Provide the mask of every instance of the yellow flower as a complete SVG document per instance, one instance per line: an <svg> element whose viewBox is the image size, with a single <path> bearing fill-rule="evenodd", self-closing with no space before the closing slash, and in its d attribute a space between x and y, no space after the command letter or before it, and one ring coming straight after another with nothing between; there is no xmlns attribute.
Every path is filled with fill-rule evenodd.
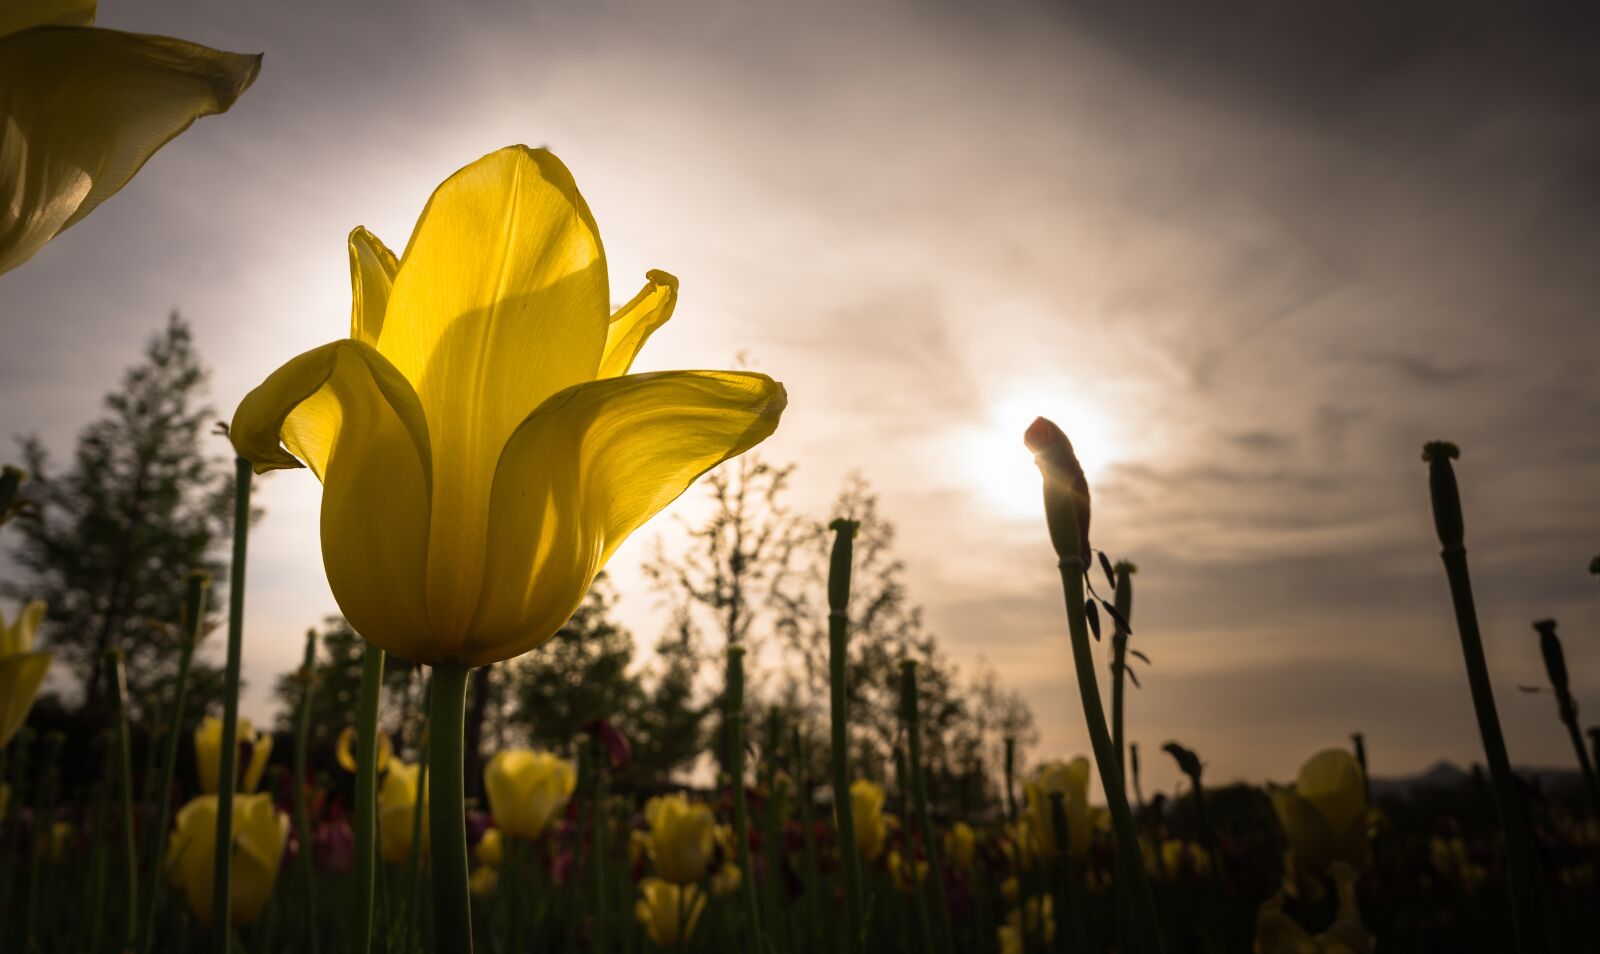
<svg viewBox="0 0 1600 954"><path fill-rule="evenodd" d="M498 828L488 828L484 832L474 850L474 856L480 865L497 867L502 863L504 856L504 843Z"/></svg>
<svg viewBox="0 0 1600 954"><path fill-rule="evenodd" d="M472 872L469 881L469 890L472 896L482 899L492 897L497 886L498 877L496 868L488 865L481 865Z"/></svg>
<svg viewBox="0 0 1600 954"><path fill-rule="evenodd" d="M0 125L5 143L0 155L0 275L27 261L54 236L77 222L124 186L156 151L200 117L226 111L258 75L261 57L214 50L179 40L91 27L97 9L93 0L10 0L0 7Z"/></svg>
<svg viewBox="0 0 1600 954"><path fill-rule="evenodd" d="M522 749L500 751L492 758L484 773L485 787L492 814L498 828L509 836L536 840L553 820L564 810L576 787L576 770L573 763L548 752Z"/></svg>
<svg viewBox="0 0 1600 954"><path fill-rule="evenodd" d="M286 815L276 810L270 794L237 794L233 801L233 846L231 873L231 924L236 927L249 924L257 918L270 897L286 843L289 823ZM169 883L186 897L196 918L207 927L211 923L215 835L217 820L217 795L201 795L179 810L165 860Z"/></svg>
<svg viewBox="0 0 1600 954"><path fill-rule="evenodd" d="M1201 876L1209 875L1211 863L1209 855L1201 845L1179 839L1167 839L1162 843L1161 850L1162 871L1167 875L1174 878L1189 874Z"/></svg>
<svg viewBox="0 0 1600 954"><path fill-rule="evenodd" d="M1033 837L1028 818L1024 815L1014 823L1006 824L1007 848L1007 856L1012 863L1013 869L1018 871L1031 869L1034 863L1037 838Z"/></svg>
<svg viewBox="0 0 1600 954"><path fill-rule="evenodd" d="M1254 954L1374 954L1376 940L1362 925L1357 903L1354 870L1344 862L1336 861L1329 865L1329 872L1336 883L1339 901L1335 920L1325 931L1313 936L1283 910L1284 895L1281 891L1263 904L1258 912Z"/></svg>
<svg viewBox="0 0 1600 954"><path fill-rule="evenodd" d="M53 657L53 653L32 651L35 635L47 607L42 601L33 601L24 606L14 621L8 624L0 615L0 750L5 747L23 724L39 690Z"/></svg>
<svg viewBox="0 0 1600 954"><path fill-rule="evenodd" d="M1316 754L1302 766L1293 789L1273 786L1269 792L1281 825L1293 851L1297 865L1313 875L1321 875L1333 861L1343 861L1356 868L1363 866L1368 857L1367 810L1362 773L1358 762L1350 753L1341 749L1329 749Z"/></svg>
<svg viewBox="0 0 1600 954"><path fill-rule="evenodd" d="M427 810L427 793L423 793L419 806L417 790L419 766L395 759L391 764L378 791L378 824L380 836L380 851L384 860L391 864L402 864L410 858L413 850L412 835L415 812ZM427 856L429 849L429 826L425 815L421 827L421 854Z"/></svg>
<svg viewBox="0 0 1600 954"><path fill-rule="evenodd" d="M1030 897L1022 908L1013 908L1007 916L1006 924L997 929L1001 954L1021 954L1026 949L1024 934L1042 938L1045 945L1053 944L1056 932L1056 924L1053 915L1053 902L1049 895Z"/></svg>
<svg viewBox="0 0 1600 954"><path fill-rule="evenodd" d="M1083 857L1091 841L1092 818L1088 803L1090 762L1081 755L1070 762L1053 761L1042 764L1024 785L1028 814L1029 828L1034 837L1035 848L1046 858L1055 858L1064 844L1071 857ZM1068 829L1065 839L1055 830L1050 797L1051 793L1062 793L1063 809Z"/></svg>
<svg viewBox="0 0 1600 954"><path fill-rule="evenodd" d="M627 374L638 350L676 305L677 280L652 271L642 292L608 318L610 285L597 227L568 170L550 153L515 145L484 157L451 176L434 192L399 260L364 228L349 237L354 295L351 337L300 354L243 399L230 428L235 447L261 471L307 464L324 483L321 524L323 559L333 595L355 629L379 648L425 664L479 666L511 658L541 645L568 619L618 545L707 470L771 435L787 400L783 387L762 374L708 370Z"/></svg>
<svg viewBox="0 0 1600 954"><path fill-rule="evenodd" d="M724 897L738 890L742 882L741 870L738 865L730 861L723 864L712 877L711 884L711 893L717 897Z"/></svg>
<svg viewBox="0 0 1600 954"><path fill-rule="evenodd" d="M853 824L858 852L868 862L875 861L882 853L887 839L888 823L882 810L885 798L884 790L879 785L867 780L856 780L851 786L850 794L852 802Z"/></svg>
<svg viewBox="0 0 1600 954"><path fill-rule="evenodd" d="M706 905L704 893L695 885L680 886L655 878L647 878L640 883L641 897L635 904L635 917L645 928L652 942L659 947L669 949L678 948L691 936Z"/></svg>
<svg viewBox="0 0 1600 954"><path fill-rule="evenodd" d="M336 745L336 759L341 768L350 773L355 773L358 769L356 754L358 743L358 733L356 728L347 726L339 735ZM387 733L380 731L376 733L376 749L377 763L375 771L380 774L385 771L392 755L392 744Z"/></svg>
<svg viewBox="0 0 1600 954"><path fill-rule="evenodd" d="M1452 883L1468 895L1475 894L1486 878L1488 873L1484 865L1473 862L1464 842L1459 836L1448 838L1435 836L1430 842L1430 858L1432 866L1439 875Z"/></svg>
<svg viewBox="0 0 1600 954"><path fill-rule="evenodd" d="M691 884L699 882L705 875L715 848L715 820L710 808L704 804L692 803L683 794L671 794L649 799L644 808L644 815L649 828L649 852L658 877L674 884Z"/></svg>
<svg viewBox="0 0 1600 954"><path fill-rule="evenodd" d="M254 792L258 787L272 749L272 736L256 733L249 720L241 719L237 723L237 744L239 752L235 762L240 779L235 791ZM218 790L222 740L223 721L213 716L206 716L194 733L195 756L201 792L214 795Z"/></svg>
<svg viewBox="0 0 1600 954"><path fill-rule="evenodd" d="M963 821L958 821L945 834L944 847L951 864L956 868L962 870L969 870L974 867L976 856L976 835L970 825Z"/></svg>
<svg viewBox="0 0 1600 954"><path fill-rule="evenodd" d="M922 860L909 861L897 850L890 850L886 862L894 888L901 893L909 895L913 893L916 886L925 879L929 866L927 862Z"/></svg>

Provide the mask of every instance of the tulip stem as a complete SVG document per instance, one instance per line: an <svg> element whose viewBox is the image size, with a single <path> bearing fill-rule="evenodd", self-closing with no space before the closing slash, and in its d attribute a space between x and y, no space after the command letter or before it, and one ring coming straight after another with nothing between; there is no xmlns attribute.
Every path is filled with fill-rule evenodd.
<svg viewBox="0 0 1600 954"><path fill-rule="evenodd" d="M412 849L407 863L410 870L410 890L406 903L410 925L414 932L420 934L422 883L424 864L421 851L423 815L420 806L423 795L427 790L430 740L427 722L428 707L432 694L432 679L430 675L424 689L421 735L421 743L418 754L417 794L412 813L411 845Z"/></svg>
<svg viewBox="0 0 1600 954"><path fill-rule="evenodd" d="M310 719L316 672L316 630L307 632L301 675L301 696L296 717L296 744L294 758L295 818L299 848L299 862L305 894L303 916L306 926L309 954L317 954L319 947L316 912L316 891L312 858L312 838L307 801L307 750L309 741Z"/></svg>
<svg viewBox="0 0 1600 954"><path fill-rule="evenodd" d="M211 947L214 954L226 954L230 945L231 879L233 835L233 808L236 779L238 713L247 545L250 517L250 501L253 472L251 462L239 456L236 460L232 563L230 569L228 636L223 697L224 707L217 792L217 813L213 875Z"/></svg>
<svg viewBox="0 0 1600 954"><path fill-rule="evenodd" d="M118 787L121 801L127 884L126 889L127 895L123 939L123 946L131 949L137 937L137 879L138 865L135 838L131 754L127 713L127 692L123 654L120 649L112 648L104 653L105 662L110 668L110 679L113 693L116 769ZM43 831L49 836L49 825L46 823L35 832ZM30 889L30 896L39 890L36 882Z"/></svg>
<svg viewBox="0 0 1600 954"><path fill-rule="evenodd" d="M369 643L364 646L361 685L358 703L357 750L357 770L355 782L355 882L357 900L355 949L361 952L370 951L373 920L376 858L376 821L377 727L385 654L383 650Z"/></svg>
<svg viewBox="0 0 1600 954"><path fill-rule="evenodd" d="M1010 823L1015 823L1017 819L1017 808L1014 787L1016 740L1013 736L1007 735L1004 739L1004 776L1006 811L1006 820Z"/></svg>
<svg viewBox="0 0 1600 954"><path fill-rule="evenodd" d="M919 710L916 675L917 662L905 659L901 664L901 689L903 717L907 727L909 766L918 824L924 840L934 887L934 898L938 909L940 937L937 947L942 950L953 951L953 930L944 883L940 849L929 811L922 757Z"/></svg>
<svg viewBox="0 0 1600 954"><path fill-rule="evenodd" d="M809 750L800 728L796 726L791 730L792 748L796 755L796 791L803 829L805 856L805 888L803 896L806 908L806 917L802 932L802 949L811 950L817 947L815 934L820 915L817 905L817 898L821 890L820 866L813 824L813 808L809 772Z"/></svg>
<svg viewBox="0 0 1600 954"><path fill-rule="evenodd" d="M1087 628L1083 587L1084 560L1080 553L1070 552L1062 556L1059 566L1067 611L1070 636L1078 684L1095 759L1112 817L1120 869L1127 874L1135 932L1135 949L1146 954L1159 954L1163 948L1153 897L1143 865L1136 832L1124 789L1118 784L1118 762L1104 715L1097 686L1094 657ZM1078 539L1076 514L1071 506L1059 508L1073 542Z"/></svg>
<svg viewBox="0 0 1600 954"><path fill-rule="evenodd" d="M180 646L179 665L174 688L174 696L164 744L161 785L156 794L157 818L151 846L148 882L149 896L142 949L147 954L154 949L156 920L164 881L161 876L169 825L173 784L180 740L187 688L194 650L201 635L206 596L211 577L202 570L189 573L186 584L183 624L185 629Z"/></svg>
<svg viewBox="0 0 1600 954"><path fill-rule="evenodd" d="M591 838L594 859L595 895L595 908L594 941L595 951L609 952L609 917L607 892L609 886L606 862L608 849L607 840L609 820L606 808L607 791L606 778L606 765L607 755L597 735L592 742L594 753L591 763L593 770L593 800L592 809L594 826Z"/></svg>
<svg viewBox="0 0 1600 954"><path fill-rule="evenodd" d="M727 649L726 710L725 718L729 733L730 769L734 814L734 831L741 877L741 891L748 920L748 939L746 950L754 951L762 948L763 933L749 850L748 817L745 793L743 720L744 694L743 647L735 645Z"/></svg>
<svg viewBox="0 0 1600 954"><path fill-rule="evenodd" d="M831 553L828 582L831 744L833 802L837 825L840 861L845 883L846 937L845 952L855 952L861 949L864 930L863 914L865 907L863 880L855 833L848 759L848 718L846 680L849 623L847 609L850 590L854 535L859 525L854 521L838 519L829 526L836 533Z"/></svg>
<svg viewBox="0 0 1600 954"><path fill-rule="evenodd" d="M429 756L431 787L428 797L434 902L435 951L471 954L473 943L468 875L468 853L465 828L464 779L464 731L466 692L470 669L466 666L446 664L434 666L429 712Z"/></svg>
<svg viewBox="0 0 1600 954"><path fill-rule="evenodd" d="M1519 954L1542 954L1549 949L1547 907L1538 850L1508 755L1495 704L1474 603L1464 541L1464 522L1457 483L1451 461L1460 451L1446 442L1433 442L1424 447L1423 458L1429 465L1430 495L1475 711L1491 774L1508 856L1515 932Z"/></svg>

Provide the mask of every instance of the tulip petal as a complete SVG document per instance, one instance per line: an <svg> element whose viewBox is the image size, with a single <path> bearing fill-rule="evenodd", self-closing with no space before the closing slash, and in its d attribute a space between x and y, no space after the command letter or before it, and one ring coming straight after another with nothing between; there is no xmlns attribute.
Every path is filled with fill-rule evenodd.
<svg viewBox="0 0 1600 954"><path fill-rule="evenodd" d="M38 627L42 621L46 610L46 604L40 600L34 600L24 606L13 623L8 626L0 618L0 656L31 652Z"/></svg>
<svg viewBox="0 0 1600 954"><path fill-rule="evenodd" d="M45 652L0 656L0 751L4 748L24 722L50 665L53 654Z"/></svg>
<svg viewBox="0 0 1600 954"><path fill-rule="evenodd" d="M480 600L469 637L456 650L461 663L476 666L511 658L541 644L570 617L597 573L622 541L711 467L754 446L774 431L787 400L783 387L765 375L739 372L679 371L603 379L560 392L530 415L508 442L495 475Z"/></svg>
<svg viewBox="0 0 1600 954"><path fill-rule="evenodd" d="M377 348L413 383L422 403L434 443L433 474L435 489L428 557L428 600L437 637L447 643L463 639L479 592L478 576L495 465L510 434L551 394L594 377L606 338L609 291L604 255L594 221L566 167L550 153L516 145L485 156L446 179L429 200L402 256Z"/></svg>
<svg viewBox="0 0 1600 954"><path fill-rule="evenodd" d="M671 318L678 296L678 279L658 269L647 272L648 283L638 294L611 317L601 363L596 378L609 378L627 374L636 356L653 332Z"/></svg>
<svg viewBox="0 0 1600 954"><path fill-rule="evenodd" d="M369 642L405 658L418 659L432 642L427 623L425 578L430 500L430 437L417 396L405 378L372 346L346 339L316 348L289 361L242 400L230 429L234 446L260 470L299 466L303 459L324 482L321 541L327 577L344 615Z"/></svg>
<svg viewBox="0 0 1600 954"><path fill-rule="evenodd" d="M86 27L41 26L0 37L0 122L6 130L0 148L0 222L0 274L24 263L57 234L74 224L126 184L159 148L189 127L197 118L227 111L256 77L261 57L224 52L174 39Z"/></svg>
<svg viewBox="0 0 1600 954"><path fill-rule="evenodd" d="M47 25L84 27L93 24L96 13L97 0L9 0L0 7L0 37L27 28Z"/></svg>
<svg viewBox="0 0 1600 954"><path fill-rule="evenodd" d="M392 251L379 239L364 227L358 227L351 232L348 241L352 282L352 321L351 338L377 347L394 280L398 270L398 260Z"/></svg>
<svg viewBox="0 0 1600 954"><path fill-rule="evenodd" d="M1295 788L1298 794L1312 804L1335 832L1343 832L1353 827L1364 828L1366 809L1365 788L1359 763L1352 753L1342 749L1328 749L1318 753L1305 763L1299 771Z"/></svg>

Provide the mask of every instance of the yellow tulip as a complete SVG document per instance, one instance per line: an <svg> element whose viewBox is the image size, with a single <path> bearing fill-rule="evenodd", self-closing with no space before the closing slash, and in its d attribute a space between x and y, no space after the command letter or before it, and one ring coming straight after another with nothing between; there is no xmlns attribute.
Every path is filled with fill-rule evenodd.
<svg viewBox="0 0 1600 954"><path fill-rule="evenodd" d="M492 897L496 890L498 879L498 873L496 868L488 865L481 865L473 870L469 880L469 890L472 896L481 899L486 899Z"/></svg>
<svg viewBox="0 0 1600 954"><path fill-rule="evenodd" d="M741 870L735 862L727 861L721 866L711 878L711 893L717 897L724 897L738 890L742 883L742 875Z"/></svg>
<svg viewBox="0 0 1600 954"><path fill-rule="evenodd" d="M156 151L203 116L226 112L256 77L262 57L224 52L175 39L94 28L94 0L10 0L0 8L0 129L4 129L0 165L0 275L26 262L53 238L121 189Z"/></svg>
<svg viewBox="0 0 1600 954"><path fill-rule="evenodd" d="M358 735L356 728L348 726L341 731L336 744L336 759L342 769L350 773L355 773L358 769L356 754ZM387 733L380 731L376 733L376 755L377 759L376 772L380 774L385 771L392 756L392 744Z"/></svg>
<svg viewBox="0 0 1600 954"><path fill-rule="evenodd" d="M882 810L885 798L883 787L867 780L857 780L852 783L850 792L857 849L863 859L869 862L875 861L883 852L888 834L888 824Z"/></svg>
<svg viewBox="0 0 1600 954"><path fill-rule="evenodd" d="M240 778L235 791L254 792L258 787L272 750L272 737L268 734L257 734L248 719L240 719L237 723L237 742L241 757L235 764ZM194 741L197 771L201 792L214 795L218 790L222 740L223 721L213 716L206 716L194 733Z"/></svg>
<svg viewBox="0 0 1600 954"><path fill-rule="evenodd" d="M644 815L649 828L649 853L658 876L668 882L681 885L697 883L705 876L715 848L715 820L710 808L704 804L692 803L683 794L670 794L649 799L644 808Z"/></svg>
<svg viewBox="0 0 1600 954"><path fill-rule="evenodd" d="M908 861L898 850L890 850L886 863L890 873L893 886L900 893L909 895L915 891L915 887L925 879L929 868L928 862L921 860Z"/></svg>
<svg viewBox="0 0 1600 954"><path fill-rule="evenodd" d="M1333 861L1343 861L1359 870L1368 858L1367 814L1365 790L1360 765L1352 754L1341 749L1329 749L1316 754L1301 767L1294 788L1271 787L1269 794L1298 866L1313 875L1323 874Z"/></svg>
<svg viewBox="0 0 1600 954"><path fill-rule="evenodd" d="M945 833L944 846L947 856L954 867L961 870L972 870L976 860L976 834L969 824L963 821L958 821Z"/></svg>
<svg viewBox="0 0 1600 954"><path fill-rule="evenodd" d="M8 624L0 615L0 749L4 748L24 723L53 658L53 653L31 651L37 630L47 607L42 601L33 601L24 606L15 619Z"/></svg>
<svg viewBox="0 0 1600 954"><path fill-rule="evenodd" d="M541 645L567 620L618 545L710 468L771 435L787 400L783 387L762 374L712 371L627 374L637 351L676 305L677 279L653 270L639 295L608 317L610 285L597 227L568 170L551 153L514 145L460 169L435 191L400 258L359 227L349 238L354 297L351 337L296 356L242 400L230 429L236 449L260 471L306 465L323 481L321 532L325 570L338 605L356 630L378 647L422 664L474 667L505 660Z"/></svg>
<svg viewBox="0 0 1600 954"><path fill-rule="evenodd" d="M1032 778L1024 783L1029 825L1036 850L1046 858L1054 858L1064 845L1071 857L1083 857L1091 841L1092 817L1088 803L1090 762L1081 755L1070 762L1053 761L1040 765ZM1062 793L1063 807L1068 829L1065 839L1055 830L1050 797L1051 793Z"/></svg>
<svg viewBox="0 0 1600 954"><path fill-rule="evenodd" d="M485 789L496 826L508 836L537 839L566 806L575 789L577 777L573 763L548 752L522 749L500 751L492 758L484 773Z"/></svg>
<svg viewBox="0 0 1600 954"><path fill-rule="evenodd" d="M417 811L427 812L427 792L423 792L419 803L417 788L418 784L419 766L395 759L391 764L378 791L378 824L380 839L380 854L389 864L402 864L410 858L413 850L412 836L414 816ZM421 830L422 843L419 849L424 857L429 853L429 824L425 814Z"/></svg>
<svg viewBox="0 0 1600 954"><path fill-rule="evenodd" d="M504 854L504 842L499 829L491 828L485 830L474 850L474 856L480 865L492 867L497 867L503 862Z"/></svg>
<svg viewBox="0 0 1600 954"><path fill-rule="evenodd" d="M1338 905L1334 921L1327 929L1313 936L1283 910L1285 896L1281 891L1262 905L1258 912L1254 954L1373 954L1376 948L1375 938L1363 927L1356 898L1356 878L1354 870L1342 861L1334 861L1328 869L1337 887Z"/></svg>
<svg viewBox="0 0 1600 954"><path fill-rule="evenodd" d="M1032 832L1028 819L1025 814L1015 822L1006 824L1006 833L1008 845L1007 855L1016 871L1028 870L1032 868L1035 860L1037 840Z"/></svg>
<svg viewBox="0 0 1600 954"><path fill-rule="evenodd" d="M1049 895L1030 897L1024 906L1012 909L1007 916L1006 923L997 930L1001 954L1021 954L1026 949L1025 934L1041 938L1046 946L1055 942L1056 924L1053 914L1053 902Z"/></svg>
<svg viewBox="0 0 1600 954"><path fill-rule="evenodd" d="M652 942L659 947L670 949L679 948L691 936L706 905L705 894L694 884L681 886L656 878L647 878L640 883L641 897L635 904L635 917L645 928Z"/></svg>
<svg viewBox="0 0 1600 954"><path fill-rule="evenodd" d="M256 920L270 897L287 841L288 816L277 811L269 794L236 794L233 803L233 846L231 874L231 924L237 928ZM212 916L214 850L217 819L217 795L201 795L179 810L169 843L165 863L169 883L187 898L195 918L208 927Z"/></svg>

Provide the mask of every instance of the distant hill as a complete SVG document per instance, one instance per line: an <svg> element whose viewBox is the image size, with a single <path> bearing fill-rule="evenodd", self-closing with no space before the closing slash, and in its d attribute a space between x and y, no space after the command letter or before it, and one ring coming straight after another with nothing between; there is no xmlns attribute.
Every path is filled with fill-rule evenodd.
<svg viewBox="0 0 1600 954"><path fill-rule="evenodd" d="M1372 777L1371 786L1375 798L1408 796L1418 789L1439 788L1455 788L1467 783L1471 777L1471 770L1463 768L1447 760L1442 760L1419 774L1399 777ZM1538 786L1548 792L1556 792L1579 787L1583 784L1581 773L1575 769L1517 767L1517 774L1534 780Z"/></svg>

